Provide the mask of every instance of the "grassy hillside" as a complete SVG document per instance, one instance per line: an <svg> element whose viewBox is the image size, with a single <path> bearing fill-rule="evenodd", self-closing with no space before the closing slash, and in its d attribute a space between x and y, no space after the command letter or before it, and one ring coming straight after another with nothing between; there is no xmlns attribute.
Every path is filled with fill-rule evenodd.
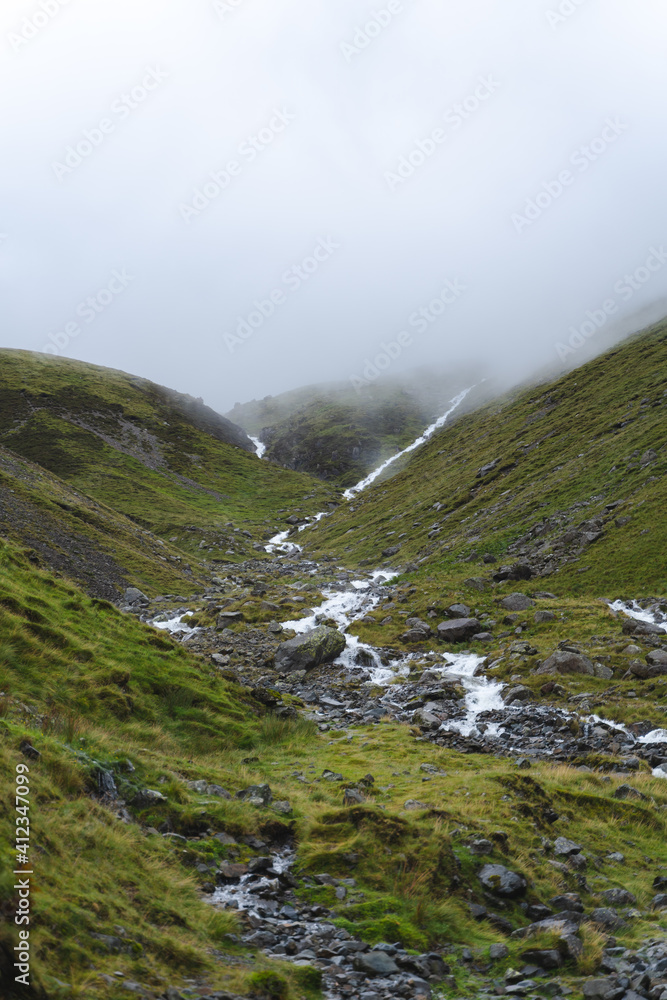
<svg viewBox="0 0 667 1000"><path fill-rule="evenodd" d="M665 368L667 364L667 324L662 323L554 382L519 391L459 418L415 453L406 470L366 491L303 536L314 554L334 551L350 563L412 565L419 578L462 583L467 578L482 578L488 588L502 564L527 563L542 588L562 595L651 596L667 591L666 563L655 555L666 547L667 468ZM396 552L384 558L382 552L395 548Z"/></svg>
<svg viewBox="0 0 667 1000"><path fill-rule="evenodd" d="M587 900L618 884L635 892L642 913L622 935L629 943L665 930L665 914L648 914L654 863L666 833L667 785L645 771L633 775L633 784L649 797L641 803L618 802L613 793L624 778L540 763L525 777L509 761L457 753L415 740L410 728L389 723L324 734L310 723L273 718L244 690L169 639L31 565L23 552L0 542L0 788L3 866L0 881L0 974L11 997L10 955L16 938L12 816L16 765L29 766L33 908L31 939L34 992L16 996L117 1000L127 994L122 981L142 983L145 994L158 997L171 985L187 994L188 984L293 1000L318 996L310 970L266 958L258 947L240 945L235 914L213 910L200 890L219 862L248 860L258 853L243 838L257 837L274 844L294 836L298 849L298 894L305 902L335 908L338 925L373 942L396 939L419 951L447 942L453 968L448 995L473 996L475 970L457 957L463 945L474 949L483 967L490 943L508 939L492 923L475 921L468 904L486 902L476 876L481 863L471 844L488 837L485 861L508 865L526 876L533 906L568 888L585 892ZM198 794L186 782L203 779L233 792L251 783L270 782L275 797L291 801L290 818L239 801ZM549 863L544 833L577 839L597 861L584 884L573 871L565 877ZM600 957L602 935L588 925L583 931L584 953L565 976L593 971ZM362 806L343 807L342 789L371 772L375 780ZM348 879L353 864L354 887L344 900L312 878L318 871ZM520 963L525 942L509 940L508 954L495 973ZM503 906L503 919L526 921L518 902ZM325 769L343 774L345 786L322 780ZM264 971L280 992L256 990ZM626 864L603 859L622 848ZM404 809L407 800L426 802L417 812ZM146 799L146 789L159 790L162 799ZM424 786L424 767L436 774Z"/></svg>
<svg viewBox="0 0 667 1000"><path fill-rule="evenodd" d="M454 377L449 373L411 372L401 379L380 379L357 390L349 383L316 385L236 406L227 415L267 445L266 458L287 468L304 471L346 487L356 483L375 467L419 436L425 427L442 413L450 399L462 389L480 380L479 373L460 372Z"/></svg>
<svg viewBox="0 0 667 1000"><path fill-rule="evenodd" d="M182 589L189 579L181 564L204 558L232 561L247 557L265 534L274 532L296 510L305 514L321 509L332 494L317 481L258 460L246 447L252 447L243 432L198 402L127 374L68 360L17 351L0 351L0 445L5 449L0 467L0 516L9 534L45 552L51 536L50 514L57 514L61 535L68 525L84 547L102 546L115 566L108 566L111 584L118 585L118 579L166 589ZM147 538L141 531L153 533L170 546L150 566L141 563ZM72 564L72 545L62 543ZM147 544L154 553L158 541L152 538ZM41 526L36 509L47 513ZM138 559L130 558L133 547L139 547ZM17 455L34 465L15 461ZM49 563L61 569L56 557Z"/></svg>

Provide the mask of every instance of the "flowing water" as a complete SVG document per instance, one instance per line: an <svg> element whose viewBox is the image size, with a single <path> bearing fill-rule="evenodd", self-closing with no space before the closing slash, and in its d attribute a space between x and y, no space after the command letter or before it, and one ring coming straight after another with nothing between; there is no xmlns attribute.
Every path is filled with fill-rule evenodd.
<svg viewBox="0 0 667 1000"><path fill-rule="evenodd" d="M255 447L257 457L262 459L268 447L257 437L249 436L250 441L252 442Z"/></svg>

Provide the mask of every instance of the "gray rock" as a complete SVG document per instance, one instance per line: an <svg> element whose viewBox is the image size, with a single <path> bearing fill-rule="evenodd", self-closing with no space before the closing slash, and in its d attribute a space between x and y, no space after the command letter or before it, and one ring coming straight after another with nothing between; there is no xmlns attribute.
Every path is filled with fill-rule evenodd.
<svg viewBox="0 0 667 1000"><path fill-rule="evenodd" d="M515 898L525 894L527 887L526 878L500 865L485 865L479 873L479 880L486 889L497 895L508 898Z"/></svg>
<svg viewBox="0 0 667 1000"><path fill-rule="evenodd" d="M539 624L555 621L557 616L553 613L548 611L537 611L534 615L534 623Z"/></svg>
<svg viewBox="0 0 667 1000"><path fill-rule="evenodd" d="M586 657L579 653L567 651L557 651L547 658L542 665L537 671L538 675L551 674L578 674L591 676L595 676L596 671L593 663Z"/></svg>
<svg viewBox="0 0 667 1000"><path fill-rule="evenodd" d="M161 793L155 790L145 788L137 791L132 800L133 804L140 807L146 807L162 803L167 801L167 798Z"/></svg>
<svg viewBox="0 0 667 1000"><path fill-rule="evenodd" d="M472 618L463 618L443 622L437 626L437 630L438 638L445 642L454 643L470 639L474 634L479 632L481 628L480 622L476 619Z"/></svg>
<svg viewBox="0 0 667 1000"><path fill-rule="evenodd" d="M646 657L647 662L651 665L664 665L667 669L667 651L662 649L657 649L649 652Z"/></svg>
<svg viewBox="0 0 667 1000"><path fill-rule="evenodd" d="M558 950L554 949L530 949L521 953L521 956L524 962L531 965L536 965L546 970L550 971L558 968L562 965L563 960Z"/></svg>
<svg viewBox="0 0 667 1000"><path fill-rule="evenodd" d="M272 792L268 784L253 785L237 792L235 797L240 800L253 804L259 804L264 806L268 806L272 802L273 798Z"/></svg>
<svg viewBox="0 0 667 1000"><path fill-rule="evenodd" d="M476 590L481 592L488 589L489 583L486 579L478 577L473 578L469 578L464 581L464 585L470 589Z"/></svg>
<svg viewBox="0 0 667 1000"><path fill-rule="evenodd" d="M283 815L289 815L293 812L290 802L285 800L273 802L273 810Z"/></svg>
<svg viewBox="0 0 667 1000"><path fill-rule="evenodd" d="M149 604L149 599L145 594L135 587L130 587L125 590L124 597L125 603L130 605L135 604Z"/></svg>
<svg viewBox="0 0 667 1000"><path fill-rule="evenodd" d="M447 611L448 616L453 619L470 618L471 609L467 605L460 603L455 603L448 608Z"/></svg>
<svg viewBox="0 0 667 1000"><path fill-rule="evenodd" d="M580 853L582 849L581 846L563 837L558 837L554 844L554 853L558 856L568 856Z"/></svg>
<svg viewBox="0 0 667 1000"><path fill-rule="evenodd" d="M489 957L494 961L504 960L509 954L509 948L503 944L491 944L489 951Z"/></svg>
<svg viewBox="0 0 667 1000"><path fill-rule="evenodd" d="M612 906L634 906L637 902L636 898L632 893L625 889L619 888L613 888L602 892L601 896L604 901Z"/></svg>
<svg viewBox="0 0 667 1000"><path fill-rule="evenodd" d="M656 895L653 899L651 905L651 909L658 910L667 909L667 893L662 893Z"/></svg>
<svg viewBox="0 0 667 1000"><path fill-rule="evenodd" d="M431 807L427 804L417 801L418 800L408 799L404 804L404 809L413 811L430 809Z"/></svg>
<svg viewBox="0 0 667 1000"><path fill-rule="evenodd" d="M383 550L382 554L383 558L389 558L397 554L401 549L402 545L395 545Z"/></svg>
<svg viewBox="0 0 667 1000"><path fill-rule="evenodd" d="M485 839L476 839L468 846L472 854L479 855L487 855L492 853L494 849L492 841Z"/></svg>
<svg viewBox="0 0 667 1000"><path fill-rule="evenodd" d="M585 998L590 998L590 1000L604 1000L608 995L616 990L617 984L615 980L610 978L604 979L589 979L584 981L581 986L582 992Z"/></svg>
<svg viewBox="0 0 667 1000"><path fill-rule="evenodd" d="M502 694L502 699L506 705L510 705L516 702L526 702L532 700L534 696L531 690L525 686L520 685L512 688Z"/></svg>
<svg viewBox="0 0 667 1000"><path fill-rule="evenodd" d="M502 599L500 603L503 608L510 611L522 611L534 606L535 602L524 594L520 593L513 593Z"/></svg>
<svg viewBox="0 0 667 1000"><path fill-rule="evenodd" d="M635 800L648 801L648 797L632 786L627 784L623 784L616 789L613 794L613 798L620 800L634 799Z"/></svg>
<svg viewBox="0 0 667 1000"><path fill-rule="evenodd" d="M320 664L331 662L337 658L345 648L346 644L345 637L337 630L323 625L318 627L283 643L278 647L275 656L275 666L278 671L284 672L310 669Z"/></svg>
<svg viewBox="0 0 667 1000"><path fill-rule="evenodd" d="M393 958L385 952L381 951L370 951L370 952L358 954L354 960L354 967L357 971L361 972L370 977L376 977L393 975L399 972L399 968Z"/></svg>
<svg viewBox="0 0 667 1000"><path fill-rule="evenodd" d="M593 910L590 918L592 922L608 930L613 930L625 926L625 923L614 908L608 907L601 907Z"/></svg>

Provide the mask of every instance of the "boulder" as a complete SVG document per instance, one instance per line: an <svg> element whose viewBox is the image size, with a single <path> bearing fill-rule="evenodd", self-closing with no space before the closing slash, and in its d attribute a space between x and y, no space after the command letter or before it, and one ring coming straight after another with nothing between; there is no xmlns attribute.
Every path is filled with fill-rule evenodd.
<svg viewBox="0 0 667 1000"><path fill-rule="evenodd" d="M661 649L656 649L648 653L646 657L647 662L652 666L665 666L665 673L667 673L667 650Z"/></svg>
<svg viewBox="0 0 667 1000"><path fill-rule="evenodd" d="M579 674L591 676L596 676L596 669L591 660L581 654L567 651L557 651L547 658L537 671L538 675L551 674Z"/></svg>
<svg viewBox="0 0 667 1000"><path fill-rule="evenodd" d="M602 892L601 896L604 901L612 906L634 906L637 902L636 898L632 893L625 889L619 888L613 888Z"/></svg>
<svg viewBox="0 0 667 1000"><path fill-rule="evenodd" d="M582 984L582 989L583 995L586 1000L604 1000L608 995L617 991L618 984L615 979L607 978L603 979L591 979L585 980Z"/></svg>
<svg viewBox="0 0 667 1000"><path fill-rule="evenodd" d="M526 879L517 873L511 871L503 866L490 864L483 867L479 873L479 879L484 887L496 895L508 898L516 898L525 894L527 887Z"/></svg>
<svg viewBox="0 0 667 1000"><path fill-rule="evenodd" d="M142 592L139 589L132 587L125 589L124 598L125 603L129 605L138 604L149 604L149 598Z"/></svg>
<svg viewBox="0 0 667 1000"><path fill-rule="evenodd" d="M468 640L474 635L481 631L481 624L477 619L471 618L464 618L445 621L438 625L437 630L438 637L444 642L454 643Z"/></svg>
<svg viewBox="0 0 667 1000"><path fill-rule="evenodd" d="M500 604L505 609L511 611L523 611L534 606L535 602L526 595L521 593L516 592L509 595L501 600Z"/></svg>
<svg viewBox="0 0 667 1000"><path fill-rule="evenodd" d="M464 581L464 586L477 591L484 591L488 588L489 584L487 580L479 577L469 578Z"/></svg>
<svg viewBox="0 0 667 1000"><path fill-rule="evenodd" d="M657 662L644 662L639 660L635 660L630 663L629 668L630 673L640 679L650 679L667 674L667 662L663 663Z"/></svg>
<svg viewBox="0 0 667 1000"><path fill-rule="evenodd" d="M563 961L558 950L552 949L530 949L521 953L521 957L524 962L530 965L536 965L548 971L554 970L560 967Z"/></svg>
<svg viewBox="0 0 667 1000"><path fill-rule="evenodd" d="M322 663L333 662L342 652L347 644L345 638L338 630L325 626L318 627L281 644L276 651L274 664L277 670L285 672L310 669Z"/></svg>
<svg viewBox="0 0 667 1000"><path fill-rule="evenodd" d="M647 796L642 793L637 789L627 784L623 784L616 789L613 794L614 799L625 800L630 799L648 801Z"/></svg>
<svg viewBox="0 0 667 1000"><path fill-rule="evenodd" d="M453 619L469 618L472 610L467 605L460 603L455 603L448 608L447 611L448 616Z"/></svg>
<svg viewBox="0 0 667 1000"><path fill-rule="evenodd" d="M389 558L397 554L401 550L401 545L396 545L388 548L382 551L383 558Z"/></svg>
<svg viewBox="0 0 667 1000"><path fill-rule="evenodd" d="M655 624L636 620L631 618L627 618L623 621L622 628L623 634L652 635L659 635L664 637L665 633L663 628Z"/></svg>
<svg viewBox="0 0 667 1000"><path fill-rule="evenodd" d="M534 615L534 622L537 624L552 622L556 620L556 616L554 613L547 611L537 611Z"/></svg>
<svg viewBox="0 0 667 1000"><path fill-rule="evenodd" d="M267 806L272 802L273 798L272 792L268 784L253 785L237 792L235 797L240 800L248 802L253 805L257 804Z"/></svg>
<svg viewBox="0 0 667 1000"><path fill-rule="evenodd" d="M554 844L554 853L558 856L568 856L580 853L582 849L581 846L563 837L558 837Z"/></svg>
<svg viewBox="0 0 667 1000"><path fill-rule="evenodd" d="M399 968L393 958L384 951L368 951L370 952L358 954L354 960L354 967L357 971L361 972L370 977L377 977L393 975L399 972Z"/></svg>
<svg viewBox="0 0 667 1000"><path fill-rule="evenodd" d="M502 695L503 700L506 705L510 705L516 702L525 702L533 699L533 694L530 689L522 685L518 685L510 689Z"/></svg>
<svg viewBox="0 0 667 1000"><path fill-rule="evenodd" d="M606 930L612 931L625 926L625 922L614 908L608 907L601 907L593 910L590 917L591 921Z"/></svg>

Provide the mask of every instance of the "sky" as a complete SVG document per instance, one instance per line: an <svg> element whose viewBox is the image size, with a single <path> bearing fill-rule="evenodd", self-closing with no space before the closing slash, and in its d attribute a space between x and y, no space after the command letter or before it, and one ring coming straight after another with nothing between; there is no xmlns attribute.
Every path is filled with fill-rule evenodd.
<svg viewBox="0 0 667 1000"><path fill-rule="evenodd" d="M544 368L577 366L646 319L667 314L667 223L664 188L667 169L667 9L661 0L269 0L6 0L0 10L0 105L5 150L0 165L0 344L116 367L205 399L215 410L315 382L346 380L358 387L424 365L447 373L478 360L512 382Z"/></svg>

